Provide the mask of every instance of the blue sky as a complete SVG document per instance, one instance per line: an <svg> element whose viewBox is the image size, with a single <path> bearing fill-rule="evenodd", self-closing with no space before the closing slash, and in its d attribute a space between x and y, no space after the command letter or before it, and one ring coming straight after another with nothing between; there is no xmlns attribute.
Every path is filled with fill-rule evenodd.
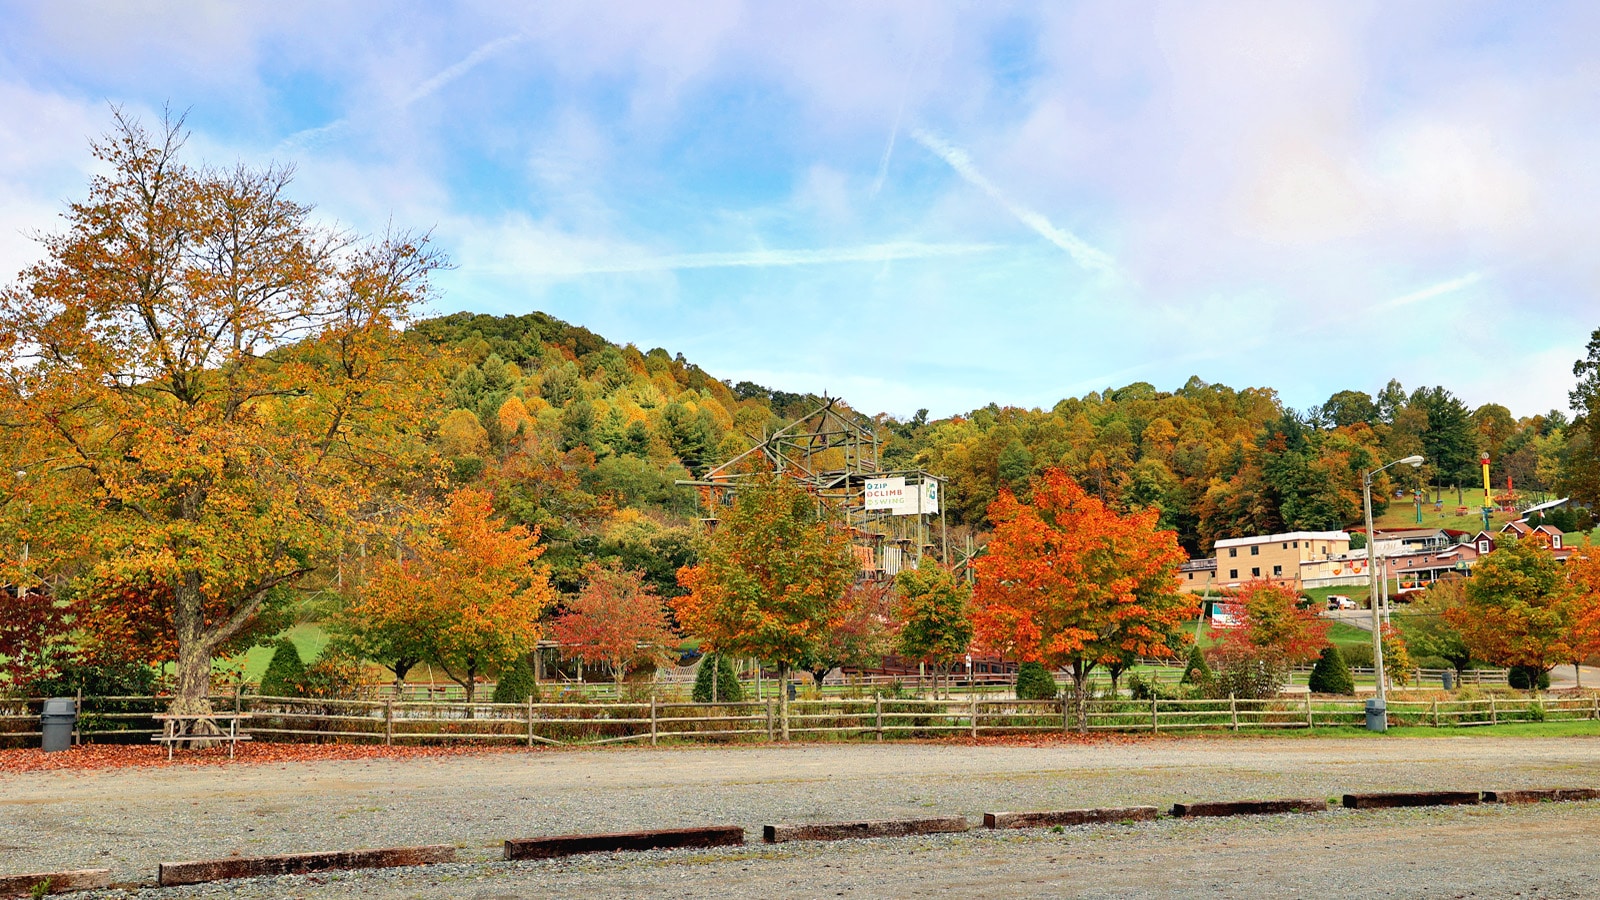
<svg viewBox="0 0 1600 900"><path fill-rule="evenodd" d="M845 396L866 412L954 414L991 401L1028 407L1138 380L1171 390L1188 379L1277 388L1284 402L1303 409L1342 389L1443 384L1474 405L1502 401L1519 416L1567 406L1571 365L1600 321L1600 45L1600 4L1426 3L748 3L725 1L519 5L504 3L0 3L0 271L10 276L38 254L29 234L48 229L93 170L86 140L108 128L113 103L153 121L165 103L187 111L195 155L217 163L284 161L298 166L297 192L327 217L366 233L395 225L430 230L457 265L439 278L435 311L548 312L621 341L682 352L720 377Z"/></svg>

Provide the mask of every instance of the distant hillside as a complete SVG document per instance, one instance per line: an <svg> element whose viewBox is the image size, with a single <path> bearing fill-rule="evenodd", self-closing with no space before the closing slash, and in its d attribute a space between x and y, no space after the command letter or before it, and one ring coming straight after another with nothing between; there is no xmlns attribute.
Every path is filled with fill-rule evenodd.
<svg viewBox="0 0 1600 900"><path fill-rule="evenodd" d="M1430 462L1420 473L1400 472L1378 486L1379 510L1395 489L1478 484L1477 453L1491 452L1497 486L1509 477L1525 496L1567 487L1590 454L1585 443L1568 440L1568 422L1558 413L1516 420L1495 403L1471 411L1442 386L1407 392L1395 381L1377 396L1343 390L1312 411L1287 410L1270 388L1235 389L1193 379L1173 392L1142 383L1061 401L1049 410L989 406L943 420L876 418L889 466L921 466L951 479L946 502L957 530L983 531L985 511L1003 486L1025 494L1031 475L1059 466L1116 507L1155 507L1191 552L1203 552L1218 538L1285 530L1340 528L1360 520L1360 472L1401 456L1422 452ZM415 323L411 335L438 350L449 378L436 437L459 482L485 483L511 518L544 528L559 575L596 556L619 556L647 568L664 592L676 591L670 573L688 557L695 496L675 483L747 448L748 440L811 410L820 398L720 380L678 354L614 344L594 332L541 313L504 317L459 313Z"/></svg>

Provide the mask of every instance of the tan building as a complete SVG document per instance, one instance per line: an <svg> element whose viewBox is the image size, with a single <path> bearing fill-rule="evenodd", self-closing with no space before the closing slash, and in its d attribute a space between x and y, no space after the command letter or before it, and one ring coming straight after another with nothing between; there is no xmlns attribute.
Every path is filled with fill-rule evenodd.
<svg viewBox="0 0 1600 900"><path fill-rule="evenodd" d="M1301 567L1308 563L1320 562L1349 554L1350 535L1342 531L1323 532L1299 532L1220 540L1215 543L1216 583L1222 587L1230 587L1256 580L1266 580L1301 585Z"/></svg>

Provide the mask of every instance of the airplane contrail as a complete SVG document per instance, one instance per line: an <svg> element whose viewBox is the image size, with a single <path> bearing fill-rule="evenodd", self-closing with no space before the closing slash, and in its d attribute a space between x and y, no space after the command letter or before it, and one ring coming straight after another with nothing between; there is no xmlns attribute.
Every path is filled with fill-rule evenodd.
<svg viewBox="0 0 1600 900"><path fill-rule="evenodd" d="M1020 222L1069 254L1078 265L1084 268L1108 274L1116 274L1116 265L1109 255L1089 244L1070 232L1054 225L1047 217L1013 200L978 171L965 151L918 127L911 132L913 138L944 161L966 181L979 189L1005 209Z"/></svg>
<svg viewBox="0 0 1600 900"><path fill-rule="evenodd" d="M422 82L401 100L388 108L395 110L403 109L432 95L442 88L508 48L526 40L527 35L520 32L490 41L478 47L466 56ZM302 147L317 143L347 128L350 122L349 117L342 117L324 125L306 129L295 133L284 139L279 146L287 147Z"/></svg>

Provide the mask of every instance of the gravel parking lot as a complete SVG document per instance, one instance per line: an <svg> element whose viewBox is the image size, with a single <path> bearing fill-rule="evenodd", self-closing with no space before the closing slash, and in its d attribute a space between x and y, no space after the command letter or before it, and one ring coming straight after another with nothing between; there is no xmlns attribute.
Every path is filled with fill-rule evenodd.
<svg viewBox="0 0 1600 900"><path fill-rule="evenodd" d="M0 873L108 866L119 883L149 884L158 861L409 844L455 843L463 864L373 873L344 873L165 890L151 896L502 898L536 896L1007 896L1597 896L1591 853L1600 803L1283 816L1036 831L588 857L533 863L495 862L506 837L712 824L742 824L756 841L765 823L963 814L978 824L984 812L1247 798L1332 797L1348 791L1600 786L1600 739L1469 737L1362 739L1208 737L1078 745L841 744L645 750L497 752L437 758L33 773L0 778Z"/></svg>

